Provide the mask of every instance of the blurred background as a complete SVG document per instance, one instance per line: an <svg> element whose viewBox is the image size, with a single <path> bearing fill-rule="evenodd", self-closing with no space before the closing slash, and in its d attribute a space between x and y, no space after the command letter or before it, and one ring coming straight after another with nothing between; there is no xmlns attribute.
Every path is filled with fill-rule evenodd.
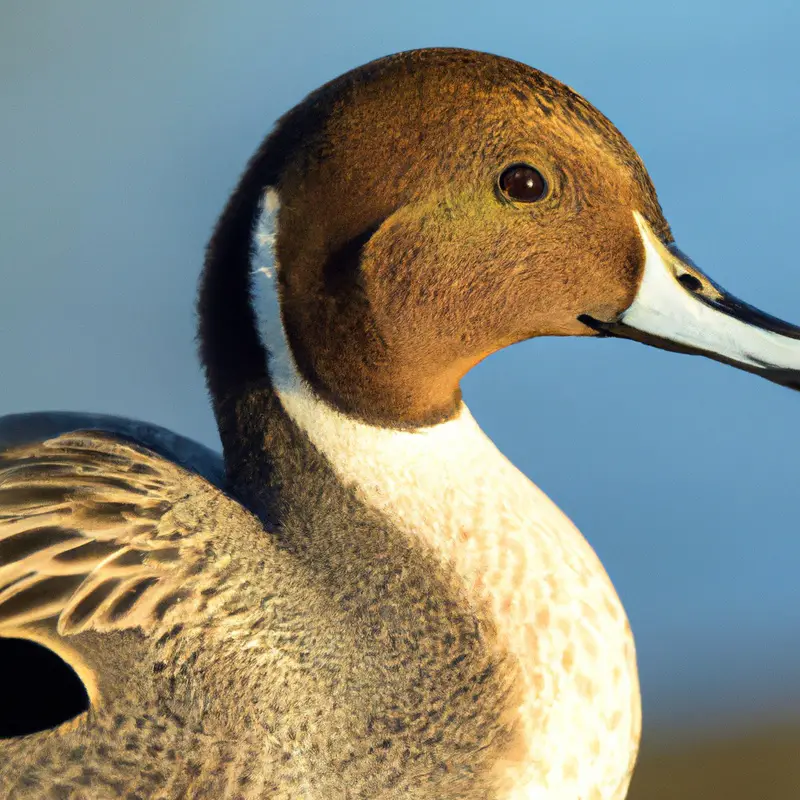
<svg viewBox="0 0 800 800"><path fill-rule="evenodd" d="M147 418L213 446L219 445L194 352L194 292L207 236L244 163L278 116L327 79L373 58L408 48L445 45L491 51L529 63L567 82L610 117L637 148L648 167L680 247L726 288L767 311L800 323L796 188L800 183L798 96L800 7L794 2L679 1L667 5L641 2L493 2L474 9L461 2L311 2L179 0L125 4L80 0L2 0L0 10L0 413L46 409L88 410ZM617 341L541 340L516 346L484 362L464 382L466 401L498 446L569 514L597 549L627 607L638 645L646 726L632 798L781 798L800 797L800 538L797 491L800 396L719 364Z"/></svg>

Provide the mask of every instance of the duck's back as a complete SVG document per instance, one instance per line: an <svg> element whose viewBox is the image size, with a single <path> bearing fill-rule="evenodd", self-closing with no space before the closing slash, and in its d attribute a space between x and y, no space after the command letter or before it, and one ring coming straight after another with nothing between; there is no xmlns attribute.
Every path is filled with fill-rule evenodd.
<svg viewBox="0 0 800 800"><path fill-rule="evenodd" d="M211 449L195 441L156 424L114 415L58 411L37 412L13 414L0 417L0 452L17 446L41 442L63 434L80 430L101 432L126 438L199 475L220 488L225 487L225 469L222 457Z"/></svg>

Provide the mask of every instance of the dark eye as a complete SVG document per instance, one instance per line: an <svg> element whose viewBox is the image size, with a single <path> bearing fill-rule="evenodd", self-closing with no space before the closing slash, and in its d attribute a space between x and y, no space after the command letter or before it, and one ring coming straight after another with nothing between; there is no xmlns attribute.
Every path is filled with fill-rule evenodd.
<svg viewBox="0 0 800 800"><path fill-rule="evenodd" d="M513 201L526 203L535 202L543 198L547 191L547 184L544 178L538 170L526 164L516 164L507 168L500 177L499 186L503 194Z"/></svg>

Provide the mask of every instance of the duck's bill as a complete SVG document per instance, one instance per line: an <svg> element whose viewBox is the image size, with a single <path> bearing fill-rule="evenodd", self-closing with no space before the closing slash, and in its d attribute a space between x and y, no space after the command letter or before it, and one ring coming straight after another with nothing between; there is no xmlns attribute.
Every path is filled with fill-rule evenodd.
<svg viewBox="0 0 800 800"><path fill-rule="evenodd" d="M794 389L800 389L800 328L765 313L731 296L704 274L674 246L665 247L639 213L634 213L644 244L646 257L643 277L633 303L613 321L602 321L585 315L581 320L600 335L623 337L668 350L684 353L702 355L759 375L769 380Z"/></svg>

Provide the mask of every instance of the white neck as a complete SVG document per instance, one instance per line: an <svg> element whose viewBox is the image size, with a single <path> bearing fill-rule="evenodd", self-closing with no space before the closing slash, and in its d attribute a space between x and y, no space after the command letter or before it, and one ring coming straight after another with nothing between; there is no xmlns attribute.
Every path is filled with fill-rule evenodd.
<svg viewBox="0 0 800 800"><path fill-rule="evenodd" d="M255 234L254 269L269 279L256 282L255 299L273 382L284 409L330 462L339 479L355 488L365 502L383 511L407 535L425 543L441 561L451 564L462 578L467 592L492 607L501 641L518 658L525 685L522 714L530 756L518 769L512 800L575 800L621 800L625 794L629 767L638 744L640 728L639 695L632 639L623 609L595 553L565 515L497 450L464 406L457 418L412 432L380 428L347 417L320 399L298 373L283 329L274 278L277 269L273 249L279 198L270 190Z"/></svg>

